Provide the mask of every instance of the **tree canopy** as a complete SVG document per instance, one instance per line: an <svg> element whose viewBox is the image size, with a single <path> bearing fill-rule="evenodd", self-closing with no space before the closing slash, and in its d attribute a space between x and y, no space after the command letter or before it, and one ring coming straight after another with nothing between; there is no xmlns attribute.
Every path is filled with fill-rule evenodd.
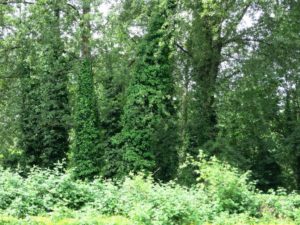
<svg viewBox="0 0 300 225"><path fill-rule="evenodd" d="M236 167L242 171L251 171L251 179L256 180L258 189L266 190L281 186L291 189L300 189L300 1L246 0L102 0L0 0L0 165L9 168L23 167L24 171L33 166L52 168L56 162L66 160L65 168L72 169L74 177L81 179L90 179L96 176L117 179L121 179L130 173L144 172L153 174L155 179L163 182L175 179L180 183L190 185L197 179L190 168L182 168L187 159L197 157L199 150L203 150L209 158L213 156Z"/></svg>

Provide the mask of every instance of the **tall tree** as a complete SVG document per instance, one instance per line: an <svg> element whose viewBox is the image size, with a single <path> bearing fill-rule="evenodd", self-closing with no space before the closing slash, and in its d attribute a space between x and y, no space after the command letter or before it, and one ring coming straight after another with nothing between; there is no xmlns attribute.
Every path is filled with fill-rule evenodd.
<svg viewBox="0 0 300 225"><path fill-rule="evenodd" d="M279 77L281 82L279 86L281 97L281 119L279 125L279 130L283 137L283 147L281 152L283 169L284 167L288 178L291 169L293 172L292 180L287 179L286 182L295 184L294 188L300 189L300 129L300 73L299 60L300 44L299 40L300 28L298 24L300 17L300 1L283 1L281 8L284 10L279 20L278 25L274 30L272 37L277 47L273 53L273 57L276 64L276 68L274 68Z"/></svg>
<svg viewBox="0 0 300 225"><path fill-rule="evenodd" d="M77 87L75 99L74 115L75 131L75 145L72 156L72 161L73 163L75 176L79 178L89 178L100 174L101 162L101 157L102 153L99 147L99 131L98 129L99 125L96 100L92 65L91 44L91 5L92 1L87 0L80 1L82 12L80 19L80 35L81 57L80 66L77 78Z"/></svg>
<svg viewBox="0 0 300 225"><path fill-rule="evenodd" d="M175 1L167 0L162 2L156 1L151 1L151 10L146 33L138 46L137 59L133 76L128 88L127 99L122 120L123 129L116 139L121 149L120 155L121 159L119 167L119 175L126 175L131 171L136 172L142 170L155 172L157 179L167 180L171 178L176 170L177 160L177 153L174 144L176 140L174 132L174 120L175 116L174 99L174 83L172 75L173 62L171 58L172 50L170 46L170 42L172 38L171 28L172 24L170 19L176 7Z"/></svg>
<svg viewBox="0 0 300 225"><path fill-rule="evenodd" d="M224 56L224 52L228 45L234 46L234 43L239 42L244 33L238 31L238 26L250 7L251 1L228 1L224 2L214 1L187 1L187 10L192 12L192 20L189 32L189 37L186 44L191 66L191 75L194 83L193 88L193 97L190 109L189 136L191 150L197 150L210 142L214 142L217 135L217 120L215 99L217 91L219 73L221 68L221 63L225 60ZM235 51L239 49L232 47Z"/></svg>
<svg viewBox="0 0 300 225"><path fill-rule="evenodd" d="M1 165L8 167L13 167L17 165L21 152L19 147L18 149L18 138L20 134L19 125L19 119L18 115L20 107L20 82L18 78L20 74L18 68L20 58L19 58L17 53L15 36L11 31L19 22L19 18L12 15L19 10L8 4L4 5L0 4L0 93L1 97L0 102L0 151Z"/></svg>
<svg viewBox="0 0 300 225"><path fill-rule="evenodd" d="M27 165L37 165L45 167L52 167L54 163L65 158L69 146L68 137L68 126L67 121L69 113L67 79L66 60L64 56L64 45L61 36L61 9L66 2L65 1L49 0L47 1L37 1L30 9L31 14L28 19L28 21L32 27L33 31L42 38L30 38L33 49L32 53L29 57L30 64L27 70L28 65L25 65L24 72L28 74L25 82L23 92L23 106L21 126L23 134L21 142L23 147Z"/></svg>
<svg viewBox="0 0 300 225"><path fill-rule="evenodd" d="M113 177L116 173L118 165L115 156L120 149L114 148L113 137L122 130L121 118L126 100L126 90L131 76L133 57L133 51L129 50L133 48L131 38L126 33L120 23L120 17L111 15L106 19L110 22L102 26L101 23L101 31L103 35L97 42L97 46L96 48L99 53L97 64L95 66L95 72L96 90L100 90L98 92L100 119L101 145L103 149L103 167L101 171L101 174L106 177Z"/></svg>
<svg viewBox="0 0 300 225"><path fill-rule="evenodd" d="M20 18L13 28L8 32L9 36L14 36L13 45L10 50L16 61L16 65L13 71L15 78L22 79L20 87L22 98L20 112L20 117L21 135L19 143L23 150L25 164L30 166L35 165L46 167L52 167L54 163L65 158L68 147L68 130L67 119L69 114L68 105L67 77L66 73L64 51L64 46L61 37L61 8L67 3L64 1L52 1L23 2L7 1L3 4L15 6L14 15Z"/></svg>
<svg viewBox="0 0 300 225"><path fill-rule="evenodd" d="M290 133L287 129L290 109L290 94L294 92L294 88L295 76L297 76L297 64L292 63L297 57L297 52L299 49L294 31L296 18L291 16L290 7L278 2L277 4L265 4L261 5L264 14L259 18L258 27L262 28L248 34L247 39L252 41L254 45L250 46L251 51L244 55L244 60L235 66L239 69L238 75L230 76L231 79L221 80L223 89L218 97L218 126L220 130L217 141L218 149L222 149L220 155L225 159L245 170L252 170L253 178L258 181L258 187L265 190L283 185L283 181L291 187L294 186L294 182L290 175L292 170L291 163L296 165L295 152L290 155L292 147L285 147L290 142L286 138L285 134ZM297 115L293 109L292 115Z"/></svg>

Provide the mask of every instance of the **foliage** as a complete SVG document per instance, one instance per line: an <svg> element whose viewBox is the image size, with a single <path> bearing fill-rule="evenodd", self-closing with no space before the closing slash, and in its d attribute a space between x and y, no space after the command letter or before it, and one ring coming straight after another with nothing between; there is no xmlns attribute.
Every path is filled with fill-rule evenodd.
<svg viewBox="0 0 300 225"><path fill-rule="evenodd" d="M84 215L95 215L99 214L108 215L123 215L139 224L143 223L148 224L175 224L182 223L199 222L209 218L213 215L214 211L211 204L203 191L196 188L191 189L183 188L173 183L165 184L161 185L154 182L152 178L148 178L144 179L142 175L126 179L123 183L119 183L115 184L109 181L97 180L90 182L86 182L73 180L70 173L60 173L61 167L54 170L49 170L33 169L26 179L17 174L6 170L1 170L1 200L0 205L2 214L10 215L18 217L24 217L30 215L45 215L61 209L66 213L70 210L76 210ZM67 213L65 216L70 217Z"/></svg>
<svg viewBox="0 0 300 225"><path fill-rule="evenodd" d="M5 217L1 216L0 221L1 224L6 225L60 225L78 225L82 224L91 225L97 224L98 225L128 225L132 224L130 221L123 217L119 217L115 216L111 217L99 217L70 218L63 218L57 219L55 214L54 216L50 217L51 218L43 217L30 217L23 219L22 220L11 217Z"/></svg>
<svg viewBox="0 0 300 225"><path fill-rule="evenodd" d="M97 103L95 93L93 73L90 42L91 42L91 29L90 21L91 1L82 0L80 3L82 7L82 14L80 20L80 33L81 59L77 79L77 86L75 98L74 113L74 130L75 134L74 143L74 148L72 152L72 164L74 168L74 175L78 178L91 178L94 176L98 175L101 167L101 157L103 153L100 151L99 144L99 135L98 126L99 120L98 116Z"/></svg>
<svg viewBox="0 0 300 225"><path fill-rule="evenodd" d="M0 183L0 214L7 217L1 217L1 221L8 221L12 224L17 222L21 224L26 221L50 224L76 224L80 223L105 224L109 222L152 225L177 224L268 224L294 224L299 220L300 204L300 196L295 193L288 194L283 189L265 194L256 191L252 183L248 183L248 175L239 173L236 169L215 159L208 160L202 157L200 161L194 162L201 170L198 184L189 188L181 186L173 182L162 184L154 182L153 178L142 174L128 177L122 182L113 182L108 180L98 179L91 181L73 180L71 172L63 172L63 165L59 165L53 170L33 168L26 179L18 174L1 168ZM118 215L123 217L114 217Z"/></svg>
<svg viewBox="0 0 300 225"><path fill-rule="evenodd" d="M181 176L185 176L186 169L190 170L193 169L198 176L197 179L198 187L203 188L207 193L212 198L217 202L217 209L220 211L226 211L230 213L241 213L245 212L255 214L257 213L259 205L256 198L255 193L255 185L250 180L249 172L245 173L242 173L235 168L229 165L228 163L219 161L217 158L213 157L210 159L200 151L197 161L190 157L188 161L186 161L184 165L181 166Z"/></svg>
<svg viewBox="0 0 300 225"><path fill-rule="evenodd" d="M96 109L96 103L94 94L91 92L93 85L92 71L91 64L90 60L84 60L80 73L78 77L78 89L76 94L76 98L74 118L75 128L74 126L75 133L74 148L72 152L71 161L72 165L74 168L74 175L79 178L91 178L99 174L101 163L101 156L102 154L100 150L98 141L99 139L99 132L97 129L98 117Z"/></svg>
<svg viewBox="0 0 300 225"><path fill-rule="evenodd" d="M68 69L65 64L69 62L64 54L64 43L61 37L62 31L59 29L66 20L60 20L61 11L66 1L57 2L45 1L32 6L29 10L30 16L25 17L27 25L31 27L31 32L35 32L38 35L42 35L43 39L39 40L27 36L29 31L27 27L21 25L19 33L20 39L18 44L23 44L22 48L18 50L20 55L18 66L18 73L24 79L21 84L22 106L20 110L20 125L22 134L19 143L24 152L24 159L26 166L31 166L36 165L44 167L52 167L54 163L65 158L69 147L68 134L69 127L68 123L69 115L69 108L67 84L68 79L67 75Z"/></svg>
<svg viewBox="0 0 300 225"><path fill-rule="evenodd" d="M0 165L6 168L23 168L22 175L26 175L33 166L53 168L56 162L66 158L66 166L76 179L91 181L98 176L123 181L132 171L135 175L142 171L146 174L152 174L155 182L167 182L173 179L189 188L198 183L195 168L199 168L200 174L208 184L203 191L211 194L221 210L225 209L231 213L249 212L250 217L256 210L257 202L253 196L253 185L248 185L248 180L255 181L255 186L264 192L283 186L290 191L300 189L300 138L299 22L300 8L299 1L249 0L238 1L196 0L38 0L26 1L0 0ZM179 167L189 158L196 160L199 148L205 149L207 157L215 156L220 160L195 163L183 169ZM22 204L25 212L28 204L33 205L32 212L44 210L43 203L22 201L25 197L13 204ZM124 182L117 185L105 183L111 195L117 195ZM114 204L103 202L103 210L118 210L118 201L114 198ZM222 179L219 170L224 167L226 180ZM75 209L84 207L79 205L67 206ZM157 215L150 210L146 215ZM242 177L242 184L237 179L238 175ZM162 212L169 218L172 213ZM250 170L249 176L241 175ZM36 199L35 195L27 198Z"/></svg>
<svg viewBox="0 0 300 225"><path fill-rule="evenodd" d="M151 15L147 29L147 33L142 39L138 47L137 55L138 59L135 66L135 70L131 81L128 88L126 103L124 107L124 113L121 120L122 126L122 131L115 137L116 148L120 148L119 158L120 160L118 175L122 177L130 172L135 172L143 170L152 172L156 171L157 178L163 180L170 180L174 175L176 170L177 160L177 154L174 147L174 141L176 141L176 133L173 132L174 128L175 111L173 98L174 92L174 87L172 79L172 64L170 42L172 40L171 29L168 19L172 14L176 6L174 2L169 0L160 6L155 0L153 3L157 10L151 10Z"/></svg>

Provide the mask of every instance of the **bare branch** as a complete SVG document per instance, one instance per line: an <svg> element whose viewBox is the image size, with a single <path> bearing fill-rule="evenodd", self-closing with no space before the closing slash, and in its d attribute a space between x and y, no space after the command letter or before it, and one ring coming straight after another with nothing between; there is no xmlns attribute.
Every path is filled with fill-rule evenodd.
<svg viewBox="0 0 300 225"><path fill-rule="evenodd" d="M247 12L250 6L251 6L251 2L249 2L242 11L242 12L238 18L237 20L237 24L239 24L240 23Z"/></svg>
<svg viewBox="0 0 300 225"><path fill-rule="evenodd" d="M241 35L237 36L236 36L227 40L222 43L223 45L224 46L225 46L231 43L238 42L245 43L243 42L254 43L258 43L271 44L265 41L267 40L261 39L260 39L252 37L244 37Z"/></svg>
<svg viewBox="0 0 300 225"><path fill-rule="evenodd" d="M240 15L238 15L236 21L235 19L233 23L234 27L234 28L229 30L227 33L226 31L226 33L222 39L222 40L224 43L227 42L228 37L234 32L236 32L237 27L240 23L244 17L248 10L251 5L251 2L249 2L242 11Z"/></svg>
<svg viewBox="0 0 300 225"><path fill-rule="evenodd" d="M188 50L187 50L179 44L177 43L175 43L176 47L178 47L181 51L185 53L190 57L192 57L192 56Z"/></svg>
<svg viewBox="0 0 300 225"><path fill-rule="evenodd" d="M67 3L68 6L75 11L78 16L80 15L80 13L77 7L76 6L71 4L72 3Z"/></svg>

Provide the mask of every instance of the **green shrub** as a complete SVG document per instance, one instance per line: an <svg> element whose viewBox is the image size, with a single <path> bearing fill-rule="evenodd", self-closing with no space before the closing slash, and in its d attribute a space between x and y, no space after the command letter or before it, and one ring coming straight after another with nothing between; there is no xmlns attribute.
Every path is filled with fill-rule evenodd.
<svg viewBox="0 0 300 225"><path fill-rule="evenodd" d="M0 209L5 210L8 214L20 217L28 215L38 215L44 213L53 211L53 209L63 206L73 209L79 209L86 203L92 200L92 193L88 184L81 181L74 181L71 177L70 173L66 173L60 172L61 167L58 167L54 170L49 170L36 168L32 168L27 178L24 178L15 173L2 169L2 173L0 177Z"/></svg>
<svg viewBox="0 0 300 225"><path fill-rule="evenodd" d="M99 212L112 215L115 214L123 215L140 224L152 224L156 225L163 224L199 224L204 221L206 221L213 217L216 208L208 198L204 192L196 188L189 188L182 187L173 183L161 184L155 183L151 177L144 178L144 175L141 174L136 176L126 178L124 182L117 185L107 182L102 184L95 195L96 197L95 201L87 204L83 211L88 212Z"/></svg>
<svg viewBox="0 0 300 225"><path fill-rule="evenodd" d="M157 225L162 224L199 224L207 220L211 217L213 217L215 210L213 203L209 201L206 194L201 190L192 188L188 189L175 184L176 183L159 184L155 183L151 177L144 180L142 174L133 178L127 178L121 187L120 191L121 195L120 201L121 205L124 205L125 214L127 215L135 221L146 224L153 224Z"/></svg>
<svg viewBox="0 0 300 225"><path fill-rule="evenodd" d="M12 202L16 197L19 194L17 190L21 189L23 185L23 181L22 177L17 174L11 172L0 167L0 209L5 209L9 207Z"/></svg>
<svg viewBox="0 0 300 225"><path fill-rule="evenodd" d="M260 203L260 210L263 215L269 215L274 216L278 218L290 218L296 220L299 218L300 214L300 195L299 195L295 193L294 192L289 194L283 189L278 189L280 190L274 191L270 190L268 194L257 194L257 198L259 199Z"/></svg>
<svg viewBox="0 0 300 225"><path fill-rule="evenodd" d="M277 218L273 216L265 216L258 218L252 217L248 214L246 213L234 214L230 214L227 212L222 212L224 213L220 213L217 217L215 217L212 224L215 225L294 225L295 223L291 220L287 218Z"/></svg>
<svg viewBox="0 0 300 225"><path fill-rule="evenodd" d="M93 181L84 181L74 180L69 172L63 172L60 166L53 170L33 168L26 178L8 170L0 169L0 214L7 215L12 217L0 217L0 224L84 224L105 224L160 225L240 224L290 224L295 223L300 224L300 195L294 193L288 194L283 190L274 191L267 194L263 194L256 191L253 184L248 181L248 174L243 174L227 164L220 162L214 158L208 160L201 156L199 161L193 162L199 175L198 184L188 188L172 182L162 184L154 181L152 177L141 174L129 176L122 182L114 182L98 178ZM118 214L122 217L113 217ZM101 215L108 217L99 217Z"/></svg>
<svg viewBox="0 0 300 225"><path fill-rule="evenodd" d="M93 200L88 202L81 210L85 212L93 212L108 215L114 215L121 211L122 206L120 206L119 199L120 199L119 184L114 183L110 181L104 181L100 179L95 180L89 184L93 198Z"/></svg>
<svg viewBox="0 0 300 225"><path fill-rule="evenodd" d="M199 187L203 187L211 197L211 198L216 200L218 203L219 211L227 211L231 213L251 212L251 214L255 214L258 210L259 205L255 196L254 184L249 181L249 173L241 173L235 168L224 162L220 162L219 160L213 157L207 161L206 156L200 153L199 157L199 161L193 161L194 165L198 167L198 170L196 171L199 175L198 182L199 180Z"/></svg>

